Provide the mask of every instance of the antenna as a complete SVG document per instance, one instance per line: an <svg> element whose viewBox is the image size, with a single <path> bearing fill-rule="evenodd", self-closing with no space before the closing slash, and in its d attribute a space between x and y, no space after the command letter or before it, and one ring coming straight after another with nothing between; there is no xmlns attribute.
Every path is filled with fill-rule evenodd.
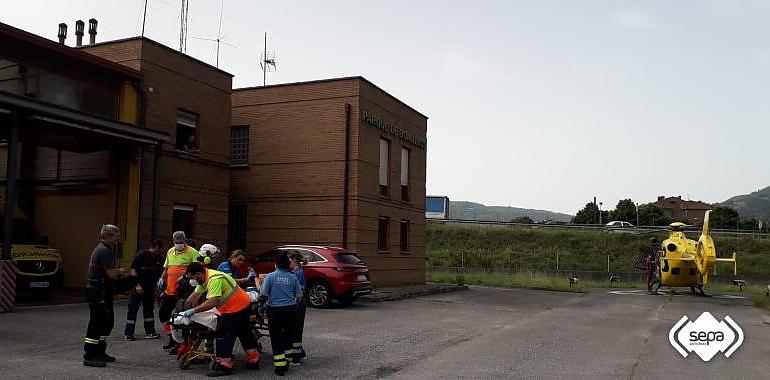
<svg viewBox="0 0 770 380"><path fill-rule="evenodd" d="M179 51L186 54L187 36L187 29L189 10L189 5L188 0L181 0L180 25L180 46Z"/></svg>
<svg viewBox="0 0 770 380"><path fill-rule="evenodd" d="M223 6L224 0L222 0L221 5L220 11L219 26L218 31L217 38L213 39L212 38L196 37L192 37L193 39L204 40L214 42L216 42L216 67L219 68L220 44L224 44L231 47L236 48L236 46L227 42L223 39L224 35L221 32L222 24L222 20Z"/></svg>
<svg viewBox="0 0 770 380"><path fill-rule="evenodd" d="M261 57L260 66L263 72L263 86L267 85L266 84L266 73L269 71L273 71L277 70L275 57L275 53L273 50L272 52L267 50L267 32L265 32L264 49L263 53Z"/></svg>
<svg viewBox="0 0 770 380"><path fill-rule="evenodd" d="M144 37L145 31L145 27L147 11L147 6L148 0L145 0L144 3L144 7L142 25L142 31L141 36Z"/></svg>

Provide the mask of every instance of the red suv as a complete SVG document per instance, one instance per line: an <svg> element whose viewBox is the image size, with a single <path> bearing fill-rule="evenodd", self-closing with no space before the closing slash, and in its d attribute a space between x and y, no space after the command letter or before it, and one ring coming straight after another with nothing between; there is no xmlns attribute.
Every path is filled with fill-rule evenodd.
<svg viewBox="0 0 770 380"><path fill-rule="evenodd" d="M249 258L249 263L258 274L269 273L275 270L274 256L278 253L294 254L299 253L306 259L307 265L303 267L306 279L305 296L309 305L316 307L324 307L329 305L334 297L343 305L352 304L360 296L372 293L372 286L369 280L369 269L356 254L337 247L326 247L303 245L286 245L278 247L254 257Z"/></svg>

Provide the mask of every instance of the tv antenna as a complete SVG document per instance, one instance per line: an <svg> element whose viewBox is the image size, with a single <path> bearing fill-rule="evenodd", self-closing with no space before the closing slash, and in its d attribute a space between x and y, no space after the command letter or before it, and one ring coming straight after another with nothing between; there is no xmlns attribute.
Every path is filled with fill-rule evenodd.
<svg viewBox="0 0 770 380"><path fill-rule="evenodd" d="M261 56L260 66L263 72L263 86L267 85L266 84L266 73L269 71L276 71L277 67L276 66L275 51L267 51L267 32L265 32L264 45L264 50Z"/></svg>
<svg viewBox="0 0 770 380"><path fill-rule="evenodd" d="M214 42L216 42L216 66L218 69L219 65L220 49L220 44L224 44L231 47L236 48L236 46L227 42L223 39L224 35L222 33L221 28L222 30L223 6L224 0L222 0L221 3L220 11L219 24L217 38L213 39L209 38L197 37L192 37L193 39L204 40Z"/></svg>
<svg viewBox="0 0 770 380"><path fill-rule="evenodd" d="M187 39L187 30L189 11L189 5L188 0L181 0L180 25L180 52L186 53Z"/></svg>

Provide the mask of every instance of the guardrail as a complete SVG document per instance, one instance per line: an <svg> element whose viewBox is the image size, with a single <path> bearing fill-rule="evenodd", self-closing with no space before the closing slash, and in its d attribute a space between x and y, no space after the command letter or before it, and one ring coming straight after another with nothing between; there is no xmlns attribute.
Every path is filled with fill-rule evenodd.
<svg viewBox="0 0 770 380"><path fill-rule="evenodd" d="M489 268L467 267L426 266L426 271L436 273L466 274L481 273L512 274L539 274L557 277L567 278L574 276L582 280L587 280L599 282L605 281L609 281L611 276L618 276L621 282L642 283L645 279L643 271L630 272L626 271L611 272L603 271L576 271L565 270L537 271L518 268ZM717 283L732 284L734 279L739 278L753 284L765 284L770 283L770 276L756 275L742 275L734 276L731 274L712 274L710 277L710 282Z"/></svg>
<svg viewBox="0 0 770 380"><path fill-rule="evenodd" d="M442 219L426 218L427 222L433 224L449 224L473 226L512 226L533 228L556 229L593 230L631 233L635 233L639 234L643 233L668 232L670 229L666 226L636 226L632 228L626 228L608 227L604 225L588 224L549 224L531 223L533 224L493 221L457 219ZM759 239L770 239L770 233L741 230L717 229L711 228L711 234L715 235L745 237L749 237ZM682 229L686 232L690 232L700 234L701 229L697 226L689 226Z"/></svg>

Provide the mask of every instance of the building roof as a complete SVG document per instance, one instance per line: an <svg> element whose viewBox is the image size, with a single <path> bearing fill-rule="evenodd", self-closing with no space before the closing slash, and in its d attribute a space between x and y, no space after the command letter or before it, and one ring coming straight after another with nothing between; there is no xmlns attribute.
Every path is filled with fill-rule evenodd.
<svg viewBox="0 0 770 380"><path fill-rule="evenodd" d="M428 117L419 111L405 103L362 76L350 76L348 77L343 77L306 81L284 83L261 86L256 86L233 89L234 92L239 91L256 90L273 88L321 83L338 81L359 80L363 81L380 91L398 103L404 106L428 120Z"/></svg>
<svg viewBox="0 0 770 380"><path fill-rule="evenodd" d="M141 73L123 65L101 58L80 50L48 39L11 26L0 22L0 41L11 41L34 48L42 49L60 55L61 57L75 60L86 65L90 65L124 76L136 79L141 78Z"/></svg>
<svg viewBox="0 0 770 380"><path fill-rule="evenodd" d="M233 78L233 74L232 74L198 59L174 49L149 38L142 36L138 36L136 37L131 37L120 39L104 41L82 46L84 48L103 45L107 45L139 40L150 43L170 53L175 54L193 62L206 66L213 70L229 76Z"/></svg>
<svg viewBox="0 0 770 380"><path fill-rule="evenodd" d="M678 203L682 205L681 209L696 210L707 210L711 208L711 205L702 201L684 200L679 196L661 197L654 203L660 204L665 209L665 204L671 201Z"/></svg>

